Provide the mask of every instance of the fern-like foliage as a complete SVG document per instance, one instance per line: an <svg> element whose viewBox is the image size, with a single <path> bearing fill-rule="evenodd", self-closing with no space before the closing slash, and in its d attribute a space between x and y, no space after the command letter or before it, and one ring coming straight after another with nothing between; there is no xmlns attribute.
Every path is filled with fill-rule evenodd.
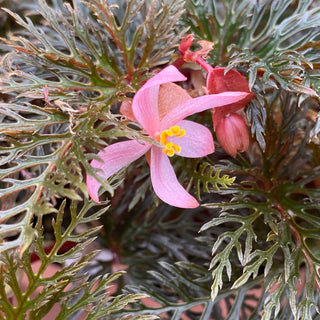
<svg viewBox="0 0 320 320"><path fill-rule="evenodd" d="M319 178L319 166L310 171L307 165L313 163L312 155L307 150L307 141L298 139L300 126L304 121L298 109L304 114L294 95L284 93L279 101L279 95L274 95L268 102L266 112L266 125L269 132L273 132L266 140L266 148L262 150L264 160L261 168L249 165L247 161L243 159L241 165L232 165L229 161L227 167L236 173L246 177L240 184L234 184L227 190L233 195L230 202L215 203L207 204L208 208L222 208L220 216L205 224L201 230L206 230L223 225L229 226L227 231L221 234L213 245L213 257L211 264L213 279L211 294L214 300L218 293L226 284L225 275L234 288L240 288L251 279L263 274L269 296L262 303L263 319L272 319L278 317L284 309L280 307L284 296L288 297L289 308L287 312L297 319L311 319L319 312L318 306L319 270L319 257L317 247L319 239L319 189L312 184ZM238 277L234 278L234 259L235 255L239 264L243 267L243 272ZM282 118L281 122L277 122L276 118L282 114L292 114L291 118ZM300 280L304 282L306 286L298 292L297 287ZM306 277L302 278L305 271ZM219 167L225 170L225 166ZM305 264L308 268L304 269Z"/></svg>
<svg viewBox="0 0 320 320"><path fill-rule="evenodd" d="M227 189L235 181L235 177L231 177L226 174L221 175L221 170L216 170L214 165L211 162L205 161L202 159L190 159L180 158L176 163L176 171L180 173L180 177L182 181L185 181L189 188L193 187L195 194L200 201L201 199L201 193L209 193L213 190L217 190L217 192L221 188Z"/></svg>
<svg viewBox="0 0 320 320"><path fill-rule="evenodd" d="M213 317L217 317L225 319L237 319L240 315L249 317L250 311L250 307L244 304L245 299L256 300L254 296L250 294L250 290L258 284L258 280L253 281L249 284L244 285L240 290L230 290L222 291L217 299L212 301L207 285L208 274L207 270L196 264L181 262L171 265L161 261L161 267L160 272L155 271L149 272L155 280L153 285L146 286L140 289L157 303L156 307L151 308L147 305L141 305L134 311L138 314L143 314L150 311L154 314L165 315L171 319L177 320L186 317L193 319L210 319ZM155 285L162 282L162 291L173 292L170 296L167 292L166 299L163 299L163 294ZM127 290L131 293L135 293L137 289L128 285Z"/></svg>
<svg viewBox="0 0 320 320"><path fill-rule="evenodd" d="M233 288L240 288L252 278L254 279L263 274L266 281L266 290L271 290L269 297L265 300L263 310L263 319L270 319L279 316L283 295L288 297L292 314L298 319L310 319L310 315L317 311L318 301L317 288L319 281L318 269L319 265L319 257L312 253L316 249L312 246L318 241L317 214L300 214L298 202L287 199L293 196L284 185L286 196L279 194L278 188L271 193L276 196L277 200L271 198L269 193L265 193L251 183L237 191L238 195L231 203L219 203L207 205L212 208L223 208L221 215L203 226L202 231L225 224L230 226L240 224L234 231L230 229L219 236L212 249L214 256L211 262L213 281L211 294L214 299L225 284L225 272ZM239 264L243 265L243 272L237 279L233 279L234 271L231 262L234 254L237 256ZM303 201L310 201L310 211L318 211L319 206L317 198ZM306 281L306 290L298 293L297 288L299 281ZM303 264L308 264L306 280L302 280ZM230 214L236 210L248 210L244 216L237 214ZM264 230L256 228L263 220L266 226ZM247 197L266 200L255 203ZM284 266L282 271L278 261L283 261ZM297 243L293 244L293 234L296 238ZM300 190L307 192L304 184ZM294 194L298 192L296 184ZM279 205L271 205L279 201ZM309 194L314 193L311 189ZM288 215L285 219L284 215Z"/></svg>
<svg viewBox="0 0 320 320"><path fill-rule="evenodd" d="M184 30L175 24L183 12L182 1L167 2L123 1L117 7L106 1L89 1L85 3L75 0L70 2L54 0L50 7L45 0L40 0L39 5L26 3L22 15L4 9L22 27L9 37L1 39L9 47L1 46L7 53L1 60L1 77L0 132L0 153L1 213L0 217L1 285L1 317L12 319L31 317L41 320L57 302L61 308L55 319L75 319L81 312L86 314L86 319L101 319L117 313L145 296L141 294L108 296L108 287L123 275L118 273L108 276L90 278L83 271L94 258L94 252L83 255L84 248L93 241L97 228L87 227L98 218L106 209L95 212L92 202L88 200L85 179L86 173L95 176L102 184L109 195L113 196L116 184L101 180L89 163L96 156L96 152L106 146L112 139L120 137L148 139L131 126L129 121L110 111L114 103L126 99L127 93L133 93L140 87L140 82L149 78L152 69L168 62ZM47 214L57 215L52 225L54 246L48 251L45 244L44 219ZM43 273L53 263L64 265L66 259L76 259L75 263L64 267L50 278L44 278ZM35 254L42 261L38 272L31 270ZM28 279L28 286L25 291L21 286L19 276L21 272ZM131 319L154 319L155 315L134 315ZM59 251L67 243L74 243L73 247L64 254ZM80 225L85 226L85 232L77 232ZM121 173L112 180L121 182ZM72 222L66 224L68 214ZM9 295L13 295L17 303L13 302ZM34 17L28 18L27 10ZM44 288L36 295L37 288Z"/></svg>
<svg viewBox="0 0 320 320"><path fill-rule="evenodd" d="M187 4L186 23L190 23L191 29L197 36L215 43L211 61L215 64L223 64L227 63L229 68L238 67L245 65L248 72L250 88L255 82L257 77L262 77L264 82L275 87L280 86L287 90L309 94L319 94L317 85L311 86L319 81L319 72L312 70L314 61L318 67L319 53L317 44L320 26L319 21L320 14L319 7L312 0L306 1L286 1L266 0L257 2L251 1L226 0L222 1L202 1L188 0ZM231 46L236 50L232 54L230 50Z"/></svg>
<svg viewBox="0 0 320 320"><path fill-rule="evenodd" d="M40 27L35 25L29 17L24 19L11 11L6 10L23 28L29 32L29 37L21 36L16 36L2 40L16 50L7 55L2 62L6 74L3 78L2 90L19 92L25 96L53 99L68 99L69 104L73 101L87 105L92 101L107 101L112 96L118 96L128 92L135 92L137 85L141 82L146 71L168 62L173 49L177 46L184 30L173 32L178 20L183 12L183 1L161 2L154 0L147 4L143 1L121 1L119 5L109 5L106 0L99 0L82 3L75 0L72 5L58 1L60 10L49 7L45 0L40 0L40 13L46 24Z"/></svg>
<svg viewBox="0 0 320 320"><path fill-rule="evenodd" d="M60 303L60 309L56 315L55 319L70 319L82 312L86 315L85 319L101 319L117 312L129 304L146 296L139 294L112 297L107 294L110 286L116 279L122 276L122 272L91 279L81 270L92 260L96 253L94 250L83 255L83 251L94 239L93 237L101 227L89 227L79 234L76 230L79 225L87 225L98 219L107 209L106 203L99 211L92 201L87 201L85 205L75 200L69 201L63 200L52 223L54 239L53 246L47 249L45 243L45 236L43 226L42 215L39 215L35 227L36 232L33 243L20 255L8 250L1 256L0 295L1 306L0 313L5 319L25 319L27 314L34 319L43 319L56 303ZM53 263L65 264L66 259L73 259L73 263L67 265L50 277L44 277L43 273ZM35 257L39 258L41 262L39 269L34 271L31 264ZM20 284L19 277L22 273L27 279L27 286L24 290ZM62 253L60 250L68 244L73 244L68 251ZM63 221L69 213L71 222L66 226ZM137 317L137 319L155 319L152 315ZM40 292L36 292L37 288L42 288ZM13 304L12 296L17 301ZM90 309L83 310L89 305Z"/></svg>
<svg viewBox="0 0 320 320"><path fill-rule="evenodd" d="M185 22L200 39L204 39L214 42L214 48L211 53L212 65L227 65L227 69L235 68L240 70L248 76L248 81L256 96L247 112L251 125L251 132L256 138L261 146L265 145L264 136L265 132L263 99L267 88L283 89L300 94L319 96L319 61L320 55L319 46L320 14L318 1L288 1L266 0L257 2L251 1L226 0L222 1L202 1L188 0L186 7ZM313 126L312 137L319 133L319 121Z"/></svg>

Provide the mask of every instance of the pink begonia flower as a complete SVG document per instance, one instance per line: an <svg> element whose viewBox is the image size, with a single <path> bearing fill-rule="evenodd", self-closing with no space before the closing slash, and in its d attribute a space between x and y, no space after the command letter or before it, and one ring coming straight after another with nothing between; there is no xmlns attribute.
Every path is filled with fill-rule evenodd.
<svg viewBox="0 0 320 320"><path fill-rule="evenodd" d="M246 98L248 94L244 92L229 92L202 96L195 98L183 97L178 93L176 98L180 97L182 101L177 104L170 93L174 93L172 86L179 87L171 83L186 80L185 76L179 72L175 66L169 66L147 81L135 95L132 102L132 112L130 117L135 119L151 137L155 139L156 144L131 140L114 143L98 153L103 162L95 160L91 162L92 167L99 169L96 173L105 179L107 179L118 171L148 152L151 177L151 181L155 192L160 199L173 206L184 208L194 208L200 205L197 200L186 191L179 182L171 164L169 158L175 154L185 157L195 158L202 157L214 152L214 143L210 130L204 126L195 122L183 119L195 113L237 102ZM87 176L87 185L89 194L95 202L99 202L98 191L101 185L93 176ZM167 94L161 93L160 86L167 88Z"/></svg>
<svg viewBox="0 0 320 320"><path fill-rule="evenodd" d="M237 152L243 152L247 150L249 146L249 134L248 129L243 118L235 112L245 107L254 97L254 95L250 90L247 82L244 76L237 71L232 69L225 73L225 68L221 67L222 68L213 68L208 74L206 83L209 94L214 94L231 91L238 91L247 92L248 94L246 98L242 100L220 108L216 108L211 110L214 127L215 132L216 130L217 139L223 149L230 155L234 157L236 156Z"/></svg>

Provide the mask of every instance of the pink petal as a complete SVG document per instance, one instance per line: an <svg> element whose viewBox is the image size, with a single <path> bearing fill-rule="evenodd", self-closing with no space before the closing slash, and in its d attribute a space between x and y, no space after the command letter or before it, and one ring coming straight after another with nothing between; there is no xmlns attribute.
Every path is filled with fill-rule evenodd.
<svg viewBox="0 0 320 320"><path fill-rule="evenodd" d="M176 176L173 168L168 157L163 153L161 148L155 147L151 147L151 158L150 163L151 179L154 190L158 197L162 200L170 205L183 208L195 208L199 206L197 200L186 191L179 182Z"/></svg>
<svg viewBox="0 0 320 320"><path fill-rule="evenodd" d="M187 92L186 90L179 86L175 84L170 82L171 83L166 83L160 86L158 99L158 108L159 112L160 120L169 112L177 106L187 100L191 99L191 97Z"/></svg>
<svg viewBox="0 0 320 320"><path fill-rule="evenodd" d="M91 163L91 166L103 170L96 173L105 179L107 179L118 171L137 159L147 152L151 146L150 144L142 144L133 139L128 141L124 141L113 144L107 147L102 151L99 152L98 155L104 162L100 162L94 159ZM91 197L94 201L99 202L98 191L101 185L94 177L87 175L87 184L88 192Z"/></svg>
<svg viewBox="0 0 320 320"><path fill-rule="evenodd" d="M146 82L143 86L135 95L133 99L132 108L134 115L137 120L150 135L154 136L159 130L160 124L158 108L158 100L159 86L165 83L178 81L182 81L186 80L186 77L180 73L176 67L172 66L168 66Z"/></svg>
<svg viewBox="0 0 320 320"><path fill-rule="evenodd" d="M167 129L171 126L182 120L188 116L206 110L213 108L220 107L230 104L235 103L245 98L250 94L245 92L223 92L225 93L206 95L202 96L191 99L184 102L180 104L166 115L162 120L161 123L160 131Z"/></svg>
<svg viewBox="0 0 320 320"><path fill-rule="evenodd" d="M203 157L214 152L214 143L212 135L209 129L202 125L192 121L187 120L183 120L177 123L177 124L181 129L185 129L186 134L180 138L174 137L170 137L169 140L181 147L181 151L178 155L183 157L194 158Z"/></svg>
<svg viewBox="0 0 320 320"><path fill-rule="evenodd" d="M132 101L123 101L121 104L120 109L120 113L123 115L127 117L127 119L137 122L137 121L133 113L132 108Z"/></svg>

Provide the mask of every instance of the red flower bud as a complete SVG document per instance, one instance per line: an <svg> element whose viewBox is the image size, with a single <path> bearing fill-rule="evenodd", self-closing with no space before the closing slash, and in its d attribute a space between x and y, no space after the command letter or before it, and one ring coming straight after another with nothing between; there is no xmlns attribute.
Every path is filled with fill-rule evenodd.
<svg viewBox="0 0 320 320"><path fill-rule="evenodd" d="M201 49L194 52L189 50L193 43L194 38L192 34L190 34L185 37L182 40L179 46L179 51L181 55L181 56L185 62L195 62L199 64L201 66L208 72L213 68L202 59L204 58L208 55L211 50L213 49L214 44L215 43L204 40L200 40L196 42L201 48Z"/></svg>
<svg viewBox="0 0 320 320"><path fill-rule="evenodd" d="M193 42L194 38L192 34L190 34L183 38L179 46L179 50L182 56L188 51L191 46Z"/></svg>
<svg viewBox="0 0 320 320"><path fill-rule="evenodd" d="M226 116L222 119L221 119L216 128L216 133L217 139L221 146L227 153L233 157L237 156L237 152L243 152L247 150L249 146L249 136L248 129L243 118L239 115L235 113L231 113Z"/></svg>

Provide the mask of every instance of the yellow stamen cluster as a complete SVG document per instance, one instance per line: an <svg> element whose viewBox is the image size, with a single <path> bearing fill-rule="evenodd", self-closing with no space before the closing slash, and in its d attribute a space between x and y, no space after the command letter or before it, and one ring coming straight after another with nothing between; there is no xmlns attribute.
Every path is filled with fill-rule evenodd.
<svg viewBox="0 0 320 320"><path fill-rule="evenodd" d="M163 153L170 157L171 157L176 153L180 153L181 151L181 147L168 140L168 137L171 137L175 136L179 138L185 135L185 130L176 125L177 126L173 126L168 129L163 131L160 135L160 143L164 146Z"/></svg>

